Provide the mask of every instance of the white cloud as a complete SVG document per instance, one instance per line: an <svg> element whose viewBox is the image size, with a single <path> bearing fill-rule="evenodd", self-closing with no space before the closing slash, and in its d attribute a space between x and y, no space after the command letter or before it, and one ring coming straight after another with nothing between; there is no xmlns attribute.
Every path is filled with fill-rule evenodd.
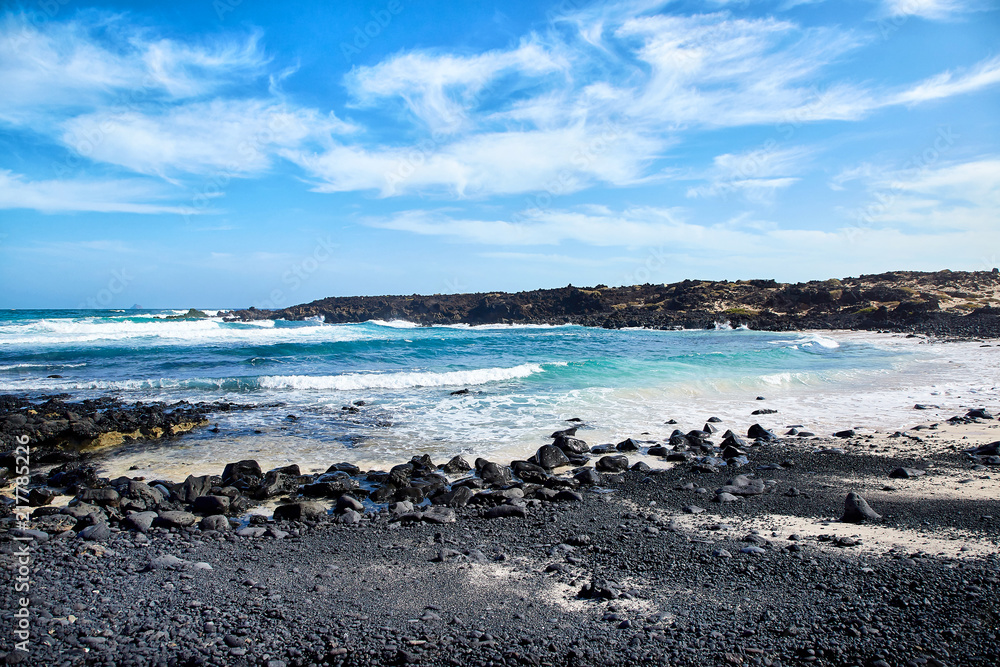
<svg viewBox="0 0 1000 667"><path fill-rule="evenodd" d="M863 208L867 215L866 220L876 226L912 228L922 233L945 230L982 233L998 229L997 216L1000 211L1000 157L991 156L964 162L951 162L893 171L883 171L879 178L870 181L871 202Z"/></svg>
<svg viewBox="0 0 1000 667"><path fill-rule="evenodd" d="M333 117L324 117L314 110L293 107L272 101L219 99L209 102L193 102L171 107L158 114L111 108L76 117L63 124L62 142L68 147L91 159L120 165L139 173L167 176L176 173L206 174L219 172L235 176L259 173L271 166L273 154L279 149L298 146L308 138L350 131L352 127Z"/></svg>
<svg viewBox="0 0 1000 667"><path fill-rule="evenodd" d="M371 151L349 146L339 146L319 154L288 150L282 154L322 180L314 190L324 192L376 189L386 196L430 190L444 191L460 197L545 191L554 196L571 193L596 182L626 185L642 171L645 160L659 145L652 139L615 127L590 127L582 125L547 131L501 132L475 134L438 146L430 144L427 149L382 148Z"/></svg>
<svg viewBox="0 0 1000 667"><path fill-rule="evenodd" d="M148 181L128 180L58 180L32 181L8 170L0 170L0 209L32 209L48 213L83 212L155 214L169 213L182 214L189 212L183 207L153 203L166 197L159 186Z"/></svg>
<svg viewBox="0 0 1000 667"><path fill-rule="evenodd" d="M453 133L468 126L470 113L476 112L481 104L497 95L497 91L483 91L487 85L508 74L531 78L566 69L568 65L542 46L528 40L514 49L490 51L472 56L437 55L421 52L404 53L393 57L375 66L355 68L347 77L347 86L360 105L382 104L387 98L397 98L403 101L411 112L432 132ZM505 90L508 95L513 91Z"/></svg>
<svg viewBox="0 0 1000 667"><path fill-rule="evenodd" d="M971 92L1000 83L1000 57L994 57L980 62L966 72L961 74L950 71L943 72L927 79L894 96L889 97L886 104L904 104L908 105L950 97Z"/></svg>
<svg viewBox="0 0 1000 667"><path fill-rule="evenodd" d="M144 32L129 28L120 17L95 17L64 22L50 21L37 27L21 15L9 13L0 18L0 105L0 123L43 125L53 113L74 113L112 104L133 106L188 98L213 92L234 81L263 74L267 60L260 50L256 33L242 39L220 39L199 45L185 44L166 39L152 39Z"/></svg>
<svg viewBox="0 0 1000 667"><path fill-rule="evenodd" d="M883 0L883 12L890 16L916 16L927 19L940 20L951 18L955 16L978 8L978 3L967 0Z"/></svg>
<svg viewBox="0 0 1000 667"><path fill-rule="evenodd" d="M706 175L708 185L691 187L687 192L687 197L725 197L736 194L756 203L771 203L777 191L787 188L800 180L795 174L802 169L804 162L809 158L809 151L800 147L779 149L770 145L762 148L737 154L725 154L715 157L713 167Z"/></svg>

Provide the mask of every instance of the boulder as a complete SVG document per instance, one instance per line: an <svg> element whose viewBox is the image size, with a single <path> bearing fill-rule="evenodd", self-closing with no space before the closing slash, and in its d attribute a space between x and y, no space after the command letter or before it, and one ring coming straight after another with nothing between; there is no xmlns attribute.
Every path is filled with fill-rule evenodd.
<svg viewBox="0 0 1000 667"><path fill-rule="evenodd" d="M227 496L215 495L204 495L196 498L193 504L193 512L204 515L209 515L226 514L229 510L231 501Z"/></svg>
<svg viewBox="0 0 1000 667"><path fill-rule="evenodd" d="M180 511L159 511L153 522L154 526L169 528L179 528L192 526L197 522L198 518L192 513Z"/></svg>
<svg viewBox="0 0 1000 667"><path fill-rule="evenodd" d="M877 514L868 504L865 499L855 492L850 492L845 499L845 508L841 521L849 523L859 523L867 521L876 521L881 519L881 515Z"/></svg>
<svg viewBox="0 0 1000 667"><path fill-rule="evenodd" d="M125 529L145 533L149 531L152 526L154 521L157 517L157 513L152 511L147 511L143 512L132 512L121 521L120 526Z"/></svg>
<svg viewBox="0 0 1000 667"><path fill-rule="evenodd" d="M208 494L213 486L212 481L210 476L188 476L184 482L176 486L173 491L173 496L179 501L189 504L194 502L199 496L203 496ZM235 464L230 464L225 470L229 470L230 466Z"/></svg>
<svg viewBox="0 0 1000 667"><path fill-rule="evenodd" d="M199 524L199 528L204 531L228 532L230 529L230 525L228 519L222 515L211 515L203 518Z"/></svg>
<svg viewBox="0 0 1000 667"><path fill-rule="evenodd" d="M487 483L491 485L505 485L510 484L512 480L511 471L508 467L492 462L485 462L479 470L479 476Z"/></svg>
<svg viewBox="0 0 1000 667"><path fill-rule="evenodd" d="M753 424L748 430L747 436L756 440L761 440L767 442L774 442L778 440L778 436L771 431L766 429L759 424Z"/></svg>
<svg viewBox="0 0 1000 667"><path fill-rule="evenodd" d="M510 517L525 518L527 514L525 508L517 505L498 505L487 510L483 517L490 519L497 518L508 518Z"/></svg>
<svg viewBox="0 0 1000 667"><path fill-rule="evenodd" d="M563 450L553 445L544 445L538 449L535 455L535 459L539 466L550 470L556 468L570 465L570 462Z"/></svg>
<svg viewBox="0 0 1000 667"><path fill-rule="evenodd" d="M553 445L567 453L578 454L584 454L588 453L590 449L586 442L577 438L565 435L561 435L553 440Z"/></svg>
<svg viewBox="0 0 1000 667"><path fill-rule="evenodd" d="M326 507L321 503L308 501L278 505L274 511L274 519L277 521L282 520L299 521L312 519L316 519L325 515L327 511Z"/></svg>
<svg viewBox="0 0 1000 667"><path fill-rule="evenodd" d="M233 486L243 491L257 486L260 482L263 476L260 465L254 460L243 460L238 462L227 464L224 469L222 476L222 484L226 486Z"/></svg>
<svg viewBox="0 0 1000 667"><path fill-rule="evenodd" d="M889 478L902 479L910 479L925 475L927 471L919 469L903 467L897 467L889 473Z"/></svg>
<svg viewBox="0 0 1000 667"><path fill-rule="evenodd" d="M616 455L614 456L606 456L599 459L595 465L596 470L603 472L620 472L628 469L629 463L628 458L623 455Z"/></svg>
<svg viewBox="0 0 1000 667"><path fill-rule="evenodd" d="M469 471L472 467L462 456L456 456L446 463L441 465L439 469L448 474L460 474Z"/></svg>
<svg viewBox="0 0 1000 667"><path fill-rule="evenodd" d="M616 447L617 451L624 452L632 452L639 451L641 447L639 442L631 438L627 438L627 439L621 442L617 443Z"/></svg>

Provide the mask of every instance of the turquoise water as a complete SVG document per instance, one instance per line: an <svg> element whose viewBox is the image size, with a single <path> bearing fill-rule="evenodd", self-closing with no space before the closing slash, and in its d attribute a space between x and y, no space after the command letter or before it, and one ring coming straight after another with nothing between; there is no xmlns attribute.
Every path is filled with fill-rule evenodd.
<svg viewBox="0 0 1000 667"><path fill-rule="evenodd" d="M919 371L926 375L936 357L923 348L856 335L760 332L723 328L712 331L601 330L574 326L418 327L402 322L329 325L319 322L225 323L218 319L166 320L174 311L0 311L0 391L37 395L66 392L77 398L112 394L127 400L228 401L280 405L248 413L219 415L219 434L199 433L163 446L157 454L168 458L180 452L199 461L219 461L245 448L281 460L398 460L426 450L439 457L456 453L524 452L542 444L545 435L571 417L586 419L595 441L670 430L663 422L672 417L691 429L713 414L744 424L753 408L782 406L782 421L804 419L795 410L828 395L855 402L861 390ZM367 403L355 414L341 409L356 400ZM451 392L468 388L470 394L452 397ZM753 400L763 393L768 403Z"/></svg>

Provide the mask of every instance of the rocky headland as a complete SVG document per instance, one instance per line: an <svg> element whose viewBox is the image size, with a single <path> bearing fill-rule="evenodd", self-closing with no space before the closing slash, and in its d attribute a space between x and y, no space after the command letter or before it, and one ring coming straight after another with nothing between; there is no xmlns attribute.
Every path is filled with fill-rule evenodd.
<svg viewBox="0 0 1000 667"><path fill-rule="evenodd" d="M650 284L621 287L568 287L515 293L346 297L332 297L278 310L245 309L223 313L225 319L247 321L266 319L301 320L320 317L329 324L400 319L424 325L445 324L573 324L609 328L642 327L659 329L682 328L711 328L724 322L759 330L849 329L920 333L944 337L1000 337L1000 270L987 271L967 272L952 271L924 272L899 271L850 278L789 284L768 280L714 281L688 280L671 284Z"/></svg>

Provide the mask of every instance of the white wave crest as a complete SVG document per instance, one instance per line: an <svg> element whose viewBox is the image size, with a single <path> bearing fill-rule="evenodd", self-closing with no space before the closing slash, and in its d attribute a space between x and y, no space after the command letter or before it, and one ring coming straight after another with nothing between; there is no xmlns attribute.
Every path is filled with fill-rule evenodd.
<svg viewBox="0 0 1000 667"><path fill-rule="evenodd" d="M279 376L264 376L260 378L260 387L266 389L302 389L347 391L369 389L400 389L416 387L435 387L469 385L480 385L489 383L526 377L544 371L540 364L529 363L509 368L495 368L442 372L351 373L332 376L307 376L301 375Z"/></svg>
<svg viewBox="0 0 1000 667"><path fill-rule="evenodd" d="M373 319L374 320L369 320L365 323L384 327L404 329L418 328L420 325L416 323L398 319L388 320L390 321Z"/></svg>

